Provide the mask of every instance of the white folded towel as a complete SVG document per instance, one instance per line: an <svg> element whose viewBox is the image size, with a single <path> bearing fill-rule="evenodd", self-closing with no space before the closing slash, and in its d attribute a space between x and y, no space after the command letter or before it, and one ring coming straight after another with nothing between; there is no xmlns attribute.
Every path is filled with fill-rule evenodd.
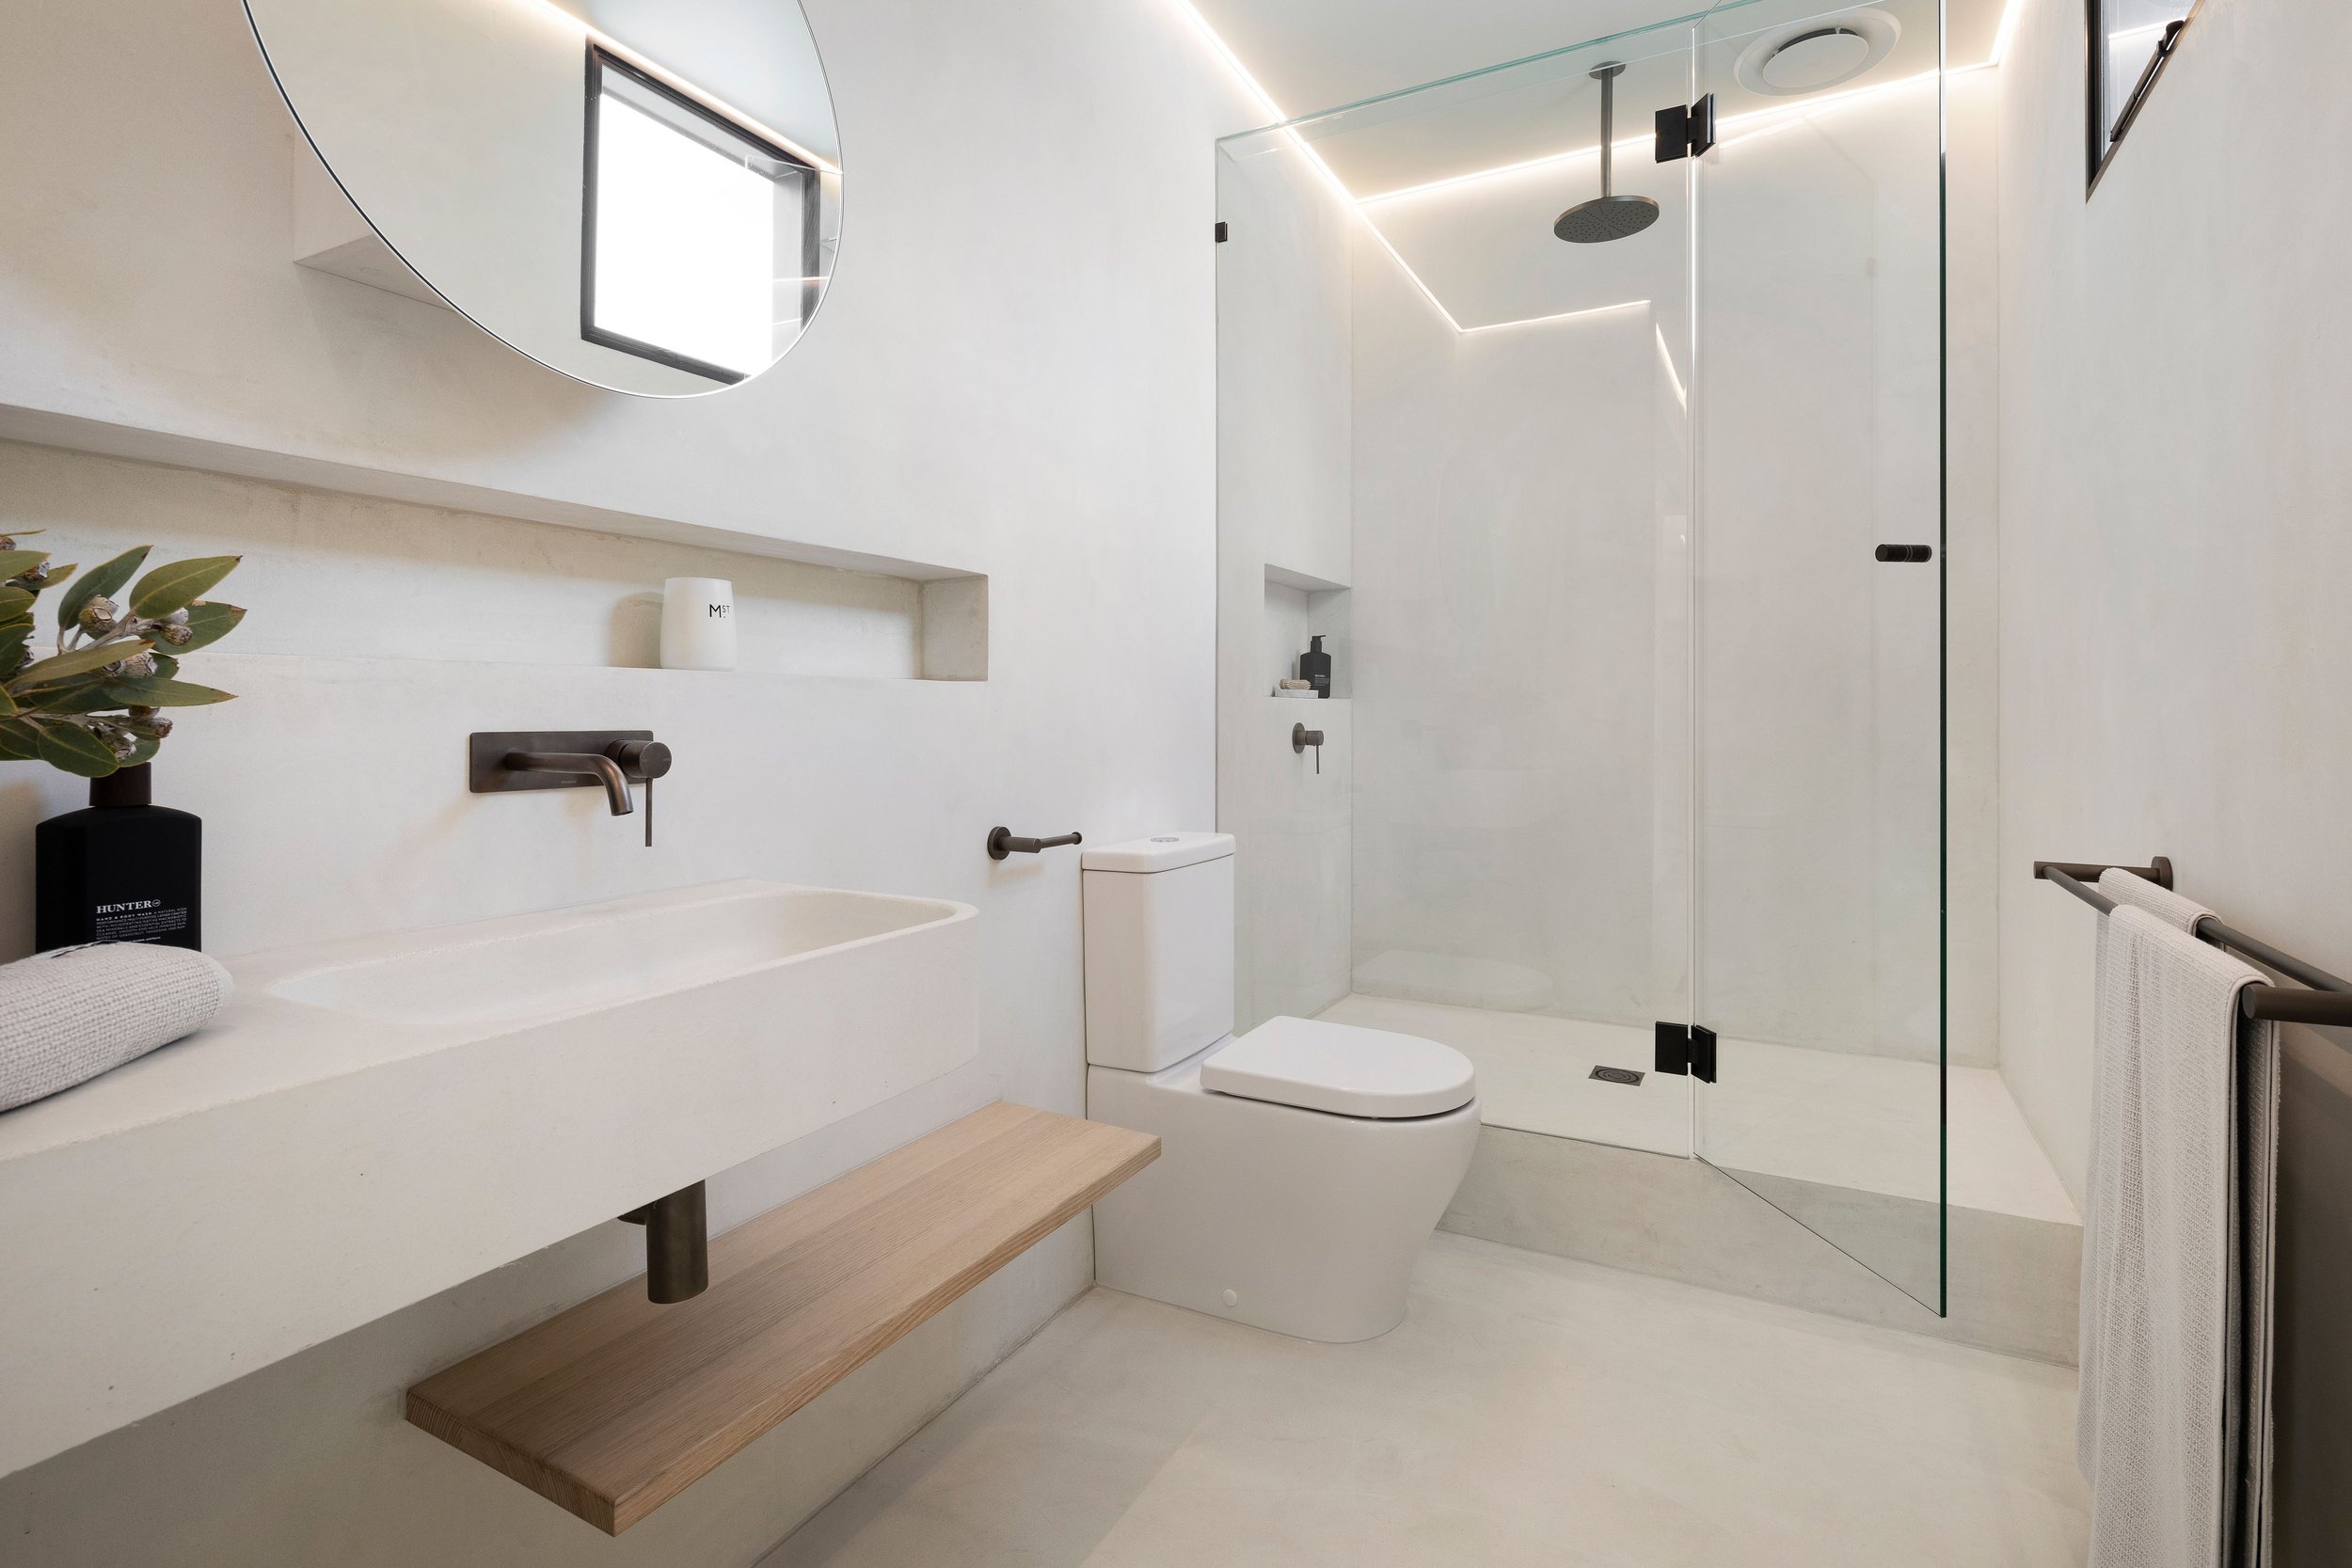
<svg viewBox="0 0 2352 1568"><path fill-rule="evenodd" d="M2276 1026L2240 1022L2239 990L2265 978L2247 964L2186 934L2204 910L2152 885L2111 887L2109 872L2100 885L2120 906L2101 925L2093 1088L2093 1141L2085 1216L2077 1458L2094 1493L2090 1568L2254 1568L2266 1561L2269 1277L2275 1167Z"/></svg>
<svg viewBox="0 0 2352 1568"><path fill-rule="evenodd" d="M197 951L145 943L113 943L62 949L0 967L0 1112L76 1085L200 1028L225 1006L234 990L230 976L216 961Z"/></svg>

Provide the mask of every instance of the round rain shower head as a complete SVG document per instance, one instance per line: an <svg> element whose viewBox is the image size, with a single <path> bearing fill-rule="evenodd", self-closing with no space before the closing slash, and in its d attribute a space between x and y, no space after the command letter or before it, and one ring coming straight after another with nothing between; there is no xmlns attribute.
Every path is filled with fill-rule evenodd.
<svg viewBox="0 0 2352 1568"><path fill-rule="evenodd" d="M1601 120L1599 152L1601 196L1564 211L1555 220L1552 232L1562 241L1578 244L1606 243L1631 236L1650 227L1660 216L1660 205L1651 198L1613 193L1613 83L1626 68L1623 63L1608 61L1589 73L1601 84Z"/></svg>
<svg viewBox="0 0 2352 1568"><path fill-rule="evenodd" d="M1650 227L1660 217L1660 205L1650 198L1629 195L1608 195L1589 200L1560 214L1552 229L1558 239L1574 244L1605 243L1631 236Z"/></svg>

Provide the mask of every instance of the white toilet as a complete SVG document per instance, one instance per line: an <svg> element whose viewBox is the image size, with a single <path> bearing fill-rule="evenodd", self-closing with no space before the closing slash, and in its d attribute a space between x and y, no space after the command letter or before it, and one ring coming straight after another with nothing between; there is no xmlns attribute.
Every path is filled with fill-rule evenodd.
<svg viewBox="0 0 2352 1568"><path fill-rule="evenodd" d="M1379 1336L1404 1320L1410 1272L1470 1164L1480 1128L1472 1063L1453 1048L1417 1037L1281 1016L1234 1037L1234 838L1225 833L1176 833L1082 851L1089 1118L1161 1135L1162 1158L1096 1205L1097 1277L1112 1288L1301 1338L1343 1343Z"/></svg>

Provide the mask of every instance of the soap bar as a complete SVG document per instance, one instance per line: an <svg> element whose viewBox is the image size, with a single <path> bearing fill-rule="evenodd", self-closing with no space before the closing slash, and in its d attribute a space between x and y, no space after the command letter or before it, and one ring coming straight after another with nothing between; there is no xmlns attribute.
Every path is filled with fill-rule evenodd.
<svg viewBox="0 0 2352 1568"><path fill-rule="evenodd" d="M233 981L219 962L198 951L142 942L120 942L60 949L0 967L0 1112L60 1092L183 1037L208 1023L233 994Z"/></svg>

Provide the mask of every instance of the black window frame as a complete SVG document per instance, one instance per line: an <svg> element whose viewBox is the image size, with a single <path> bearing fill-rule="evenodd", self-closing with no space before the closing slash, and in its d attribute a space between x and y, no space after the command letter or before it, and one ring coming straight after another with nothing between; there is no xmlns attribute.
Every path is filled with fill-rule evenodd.
<svg viewBox="0 0 2352 1568"><path fill-rule="evenodd" d="M592 40L586 47L586 85L583 125L580 334L584 341L731 386L756 374L706 361L599 326L595 320L599 118L607 72L614 73L732 141L756 150L760 155L801 171L803 194L802 277L814 277L821 256L818 229L821 206L821 179L812 161L698 101ZM813 310L815 290L804 284L802 291L802 323L805 325Z"/></svg>
<svg viewBox="0 0 2352 1568"><path fill-rule="evenodd" d="M2110 110L2108 97L2106 32L2104 20L2108 0L2085 0L2087 27L2087 103L2088 173L2086 198L2095 190L2152 94L2156 83L2173 57L2187 28L2201 8L2202 0L2192 0L2185 15L2169 24L2137 82L2117 108Z"/></svg>

